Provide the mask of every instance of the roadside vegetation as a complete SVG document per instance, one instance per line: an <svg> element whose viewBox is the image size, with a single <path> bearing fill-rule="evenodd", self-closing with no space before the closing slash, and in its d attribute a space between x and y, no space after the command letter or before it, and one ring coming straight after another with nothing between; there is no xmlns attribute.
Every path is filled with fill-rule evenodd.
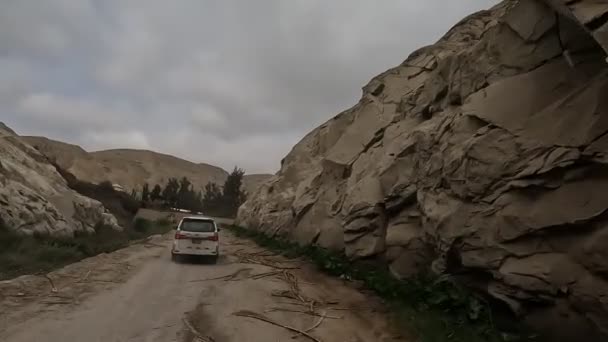
<svg viewBox="0 0 608 342"><path fill-rule="evenodd" d="M243 177L245 172L241 168L235 167L222 186L212 182L208 183L204 189L195 189L192 183L188 178L184 177L180 179L174 178L170 178L164 187L159 184L154 185L151 189L149 184L144 184L140 192L132 190L131 197L141 201L143 207L164 209L171 208L177 208L191 211L192 212L202 212L207 215L220 217L235 218L239 207L246 199L246 194L242 189Z"/></svg>
<svg viewBox="0 0 608 342"><path fill-rule="evenodd" d="M102 226L95 227L95 233L78 232L72 237L53 237L42 234L27 235L21 234L9 228L0 219L0 280L13 278L20 275L28 274L45 273L49 271L97 254L111 252L126 247L135 241L152 235L166 233L173 228L170 222L166 220L153 222L139 218L134 218L141 205L140 201L126 193L115 190L110 182L103 182L99 184L93 184L79 180L72 174L53 163L58 172L63 176L69 187L84 196L98 200L116 217L123 230L117 231L110 227Z"/></svg>
<svg viewBox="0 0 608 342"><path fill-rule="evenodd" d="M268 236L260 232L230 225L229 229L237 236L250 239L263 247L289 258L302 257L311 261L324 273L345 279L359 281L381 298L391 307L398 325L403 326L405 331L415 333L420 342L477 342L540 341L530 334L520 332L516 334L500 332L497 328L488 303L482 298L459 286L448 277L423 276L405 281L395 279L385 267L363 261L355 262L348 259L345 255L313 245L301 246L293 242Z"/></svg>
<svg viewBox="0 0 608 342"><path fill-rule="evenodd" d="M38 235L28 236L16 233L0 222L0 280L9 279L21 275L28 274L45 273L52 270L101 253L108 253L128 246L135 241L157 234L163 234L170 231L173 227L169 221L163 220L153 222L142 219L138 219L122 231L117 231L111 228L103 226L97 227L95 234L80 233L71 238L61 238Z"/></svg>
<svg viewBox="0 0 608 342"><path fill-rule="evenodd" d="M214 183L208 184L203 191L195 191L191 182L186 178L171 178L163 189L160 185L155 185L151 191L146 183L141 193L134 192L130 194L115 190L110 182L94 184L79 180L72 174L53 163L57 170L66 180L69 187L82 195L98 200L115 216L124 230L119 231L103 226L96 227L96 233L78 233L71 237L60 238L37 234L31 236L20 234L8 228L0 221L0 280L13 278L25 274L43 273L98 254L111 252L126 247L133 242L152 235L165 233L174 228L170 221L164 220L154 222L135 217L140 207L152 207L156 206L186 209L196 212L201 211L208 215L234 218L240 205L245 201L246 195L241 189L244 171L236 167L221 187Z"/></svg>

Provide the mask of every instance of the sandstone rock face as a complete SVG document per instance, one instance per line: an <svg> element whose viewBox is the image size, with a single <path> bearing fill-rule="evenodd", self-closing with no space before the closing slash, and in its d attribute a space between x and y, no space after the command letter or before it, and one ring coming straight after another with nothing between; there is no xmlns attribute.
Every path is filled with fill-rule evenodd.
<svg viewBox="0 0 608 342"><path fill-rule="evenodd" d="M0 132L0 219L8 229L12 229L24 234L32 234L37 233L55 236L71 236L77 231L94 232L97 224L103 224L121 230L114 216L108 213L100 202L80 195L68 188L65 181L43 155L26 143L9 128L1 124Z"/></svg>
<svg viewBox="0 0 608 342"><path fill-rule="evenodd" d="M608 2L601 0L581 0L577 1L567 0L543 0L561 14L570 18L575 21L589 32L604 50L608 52Z"/></svg>
<svg viewBox="0 0 608 342"><path fill-rule="evenodd" d="M285 236L304 244L312 243L341 250L353 258L375 258L385 261L397 277L408 277L422 271L456 273L468 284L481 289L557 340L565 341L583 331L608 337L608 238L608 73L604 42L597 30L589 27L596 17L605 19L604 2L579 0L557 8L561 1L506 1L491 9L471 15L452 28L439 42L414 52L404 63L374 78L364 89L359 103L320 126L298 143L283 161L281 171L262 186L240 209L237 223L248 228Z"/></svg>
<svg viewBox="0 0 608 342"><path fill-rule="evenodd" d="M130 192L133 188L140 191L145 182L152 187L156 184L165 185L170 177L187 177L198 188L203 189L208 182L215 182L221 186L228 176L228 172L216 166L200 163L195 163L172 156L145 150L122 149L93 152L87 152L79 146L45 138L28 136L22 138L41 152L62 168L71 173L78 179L96 184L107 181L120 185ZM253 174L244 176L244 190L248 193L253 193L261 183L271 176L266 174Z"/></svg>

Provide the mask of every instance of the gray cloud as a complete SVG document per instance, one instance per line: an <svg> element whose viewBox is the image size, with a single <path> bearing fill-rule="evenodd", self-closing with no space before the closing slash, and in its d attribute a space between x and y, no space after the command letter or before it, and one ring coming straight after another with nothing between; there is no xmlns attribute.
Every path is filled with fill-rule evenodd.
<svg viewBox="0 0 608 342"><path fill-rule="evenodd" d="M314 127L355 103L360 95L360 88L373 76L399 63L414 49L432 43L463 16L494 4L492 0L359 1L281 0L180 0L176 1L154 0L48 0L42 3L34 0L9 0L0 13L0 100L3 105L2 120L24 134L38 134L79 144L89 149L124 147L147 148L229 168L236 163L250 172L275 172L282 158L298 140Z"/></svg>

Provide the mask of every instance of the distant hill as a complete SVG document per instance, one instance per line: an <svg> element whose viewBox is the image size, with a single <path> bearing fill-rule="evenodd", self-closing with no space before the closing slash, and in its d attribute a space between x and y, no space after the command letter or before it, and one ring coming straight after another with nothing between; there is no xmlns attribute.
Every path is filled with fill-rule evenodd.
<svg viewBox="0 0 608 342"><path fill-rule="evenodd" d="M135 189L140 190L143 184L148 183L151 187L155 184L165 184L170 177L186 177L191 180L196 188L201 189L209 182L214 182L221 185L228 175L227 171L219 167L203 163L195 163L169 155L146 150L122 149L88 152L79 146L49 139L44 137L24 136L23 139L61 167L71 173L79 179L94 183L99 183L106 180L122 186L128 191ZM266 174L245 175L244 185L246 191L251 194L261 182L271 176Z"/></svg>
<svg viewBox="0 0 608 342"><path fill-rule="evenodd" d="M11 129L2 122L0 122L0 136L13 136L17 134Z"/></svg>

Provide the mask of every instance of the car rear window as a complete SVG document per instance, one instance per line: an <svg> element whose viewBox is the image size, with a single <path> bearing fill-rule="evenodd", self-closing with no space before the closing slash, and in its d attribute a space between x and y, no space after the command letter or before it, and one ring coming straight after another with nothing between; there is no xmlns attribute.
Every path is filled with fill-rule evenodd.
<svg viewBox="0 0 608 342"><path fill-rule="evenodd" d="M215 228L214 221L210 220L184 219L180 226L180 230L184 231L193 232L215 232Z"/></svg>

